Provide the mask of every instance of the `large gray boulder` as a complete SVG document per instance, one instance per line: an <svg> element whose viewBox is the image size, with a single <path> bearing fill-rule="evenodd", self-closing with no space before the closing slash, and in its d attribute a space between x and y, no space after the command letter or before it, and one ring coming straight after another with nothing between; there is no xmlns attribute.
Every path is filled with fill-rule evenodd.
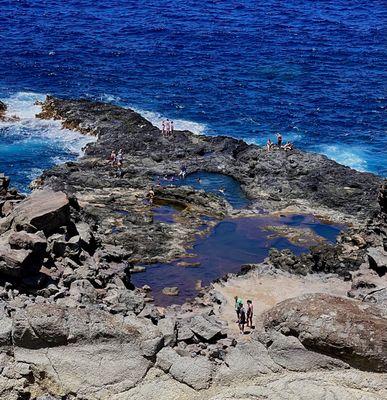
<svg viewBox="0 0 387 400"><path fill-rule="evenodd" d="M261 322L267 331L275 330L287 335L295 336L308 349L330 356L338 358L355 367L365 370L382 372L387 370L387 320L384 315L383 310L373 305L356 300L323 294L311 294L286 300L264 313Z"/></svg>
<svg viewBox="0 0 387 400"><path fill-rule="evenodd" d="M31 226L38 230L42 230L47 236L53 233L60 227L68 224L69 220L69 201L65 193L61 192L57 192L47 189L35 191L28 197L17 205L8 217L13 219L13 225L16 227Z"/></svg>
<svg viewBox="0 0 387 400"><path fill-rule="evenodd" d="M177 380L188 385L196 390L199 390L208 388L212 379L213 369L213 365L207 358L200 356L193 358L189 356L180 356L173 362L168 372Z"/></svg>
<svg viewBox="0 0 387 400"><path fill-rule="evenodd" d="M190 329L201 339L208 342L212 340L221 335L222 330L220 326L213 321L207 319L200 315L193 317L190 322Z"/></svg>
<svg viewBox="0 0 387 400"><path fill-rule="evenodd" d="M230 348L224 362L218 370L214 378L214 381L220 384L226 384L244 379L248 379L274 372L280 371L282 368L271 359L265 346L257 341L251 341L238 343L236 347Z"/></svg>

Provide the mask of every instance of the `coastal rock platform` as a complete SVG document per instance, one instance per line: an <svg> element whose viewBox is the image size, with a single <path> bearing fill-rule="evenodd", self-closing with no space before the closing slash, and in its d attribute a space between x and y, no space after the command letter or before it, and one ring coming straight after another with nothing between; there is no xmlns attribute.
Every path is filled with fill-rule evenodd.
<svg viewBox="0 0 387 400"><path fill-rule="evenodd" d="M277 149L271 151L228 137L197 136L187 131L177 131L168 137L137 113L117 106L81 100L64 100L48 97L38 117L59 119L64 126L98 138L87 146L84 156L77 161L56 166L34 181L32 194L25 198L9 188L9 180L3 176L0 194L0 398L9 400L24 399L92 400L97 399L299 399L386 399L386 273L385 256L387 248L386 183L376 176L355 171L317 154ZM257 211L276 214L307 213L348 225L334 244L315 242L309 253L299 255L275 249L263 263L241 265L241 274L224 276L207 287L198 286L198 297L179 306L160 307L153 302L151 286L134 287L130 275L151 263L166 262L185 257L197 234L206 235L221 219L257 215ZM185 186L159 185L159 178L176 176L183 165L191 172L223 173L238 182L250 202L238 210L221 195ZM252 300L255 308L254 327L242 334L237 330L233 299L235 295ZM124 159L120 169L107 161L111 151L123 149ZM154 209L161 206L177 210L172 219L157 215Z"/></svg>

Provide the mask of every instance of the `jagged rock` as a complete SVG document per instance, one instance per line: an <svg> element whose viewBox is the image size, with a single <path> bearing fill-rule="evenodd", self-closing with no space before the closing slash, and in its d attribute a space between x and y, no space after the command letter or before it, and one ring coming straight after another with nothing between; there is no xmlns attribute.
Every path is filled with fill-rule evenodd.
<svg viewBox="0 0 387 400"><path fill-rule="evenodd" d="M95 246L95 238L93 233L89 225L84 222L80 222L76 224L76 230L77 230L82 248L84 248L89 252L93 250Z"/></svg>
<svg viewBox="0 0 387 400"><path fill-rule="evenodd" d="M177 338L176 320L174 318L166 317L167 318L160 319L157 325L162 334L164 338L164 345L167 346L171 346L175 345Z"/></svg>
<svg viewBox="0 0 387 400"><path fill-rule="evenodd" d="M35 191L27 198L18 204L10 215L13 219L13 225L16 227L22 227L26 225L32 226L37 230L41 230L47 235L54 233L60 227L68 224L69 220L69 201L65 193L61 192L57 192L47 189Z"/></svg>
<svg viewBox="0 0 387 400"><path fill-rule="evenodd" d="M138 314L143 310L145 306L144 298L140 295L131 290L125 289L119 289L114 293L106 298L105 297L105 301L109 303L111 309L117 312L135 312L133 313Z"/></svg>
<svg viewBox="0 0 387 400"><path fill-rule="evenodd" d="M25 232L26 231L20 231L18 232L12 232L8 240L10 247L14 249L23 249L32 250L36 254L43 255L46 249L47 244L46 239L38 235Z"/></svg>
<svg viewBox="0 0 387 400"><path fill-rule="evenodd" d="M268 331L274 329L288 335L296 336L306 348L330 356L338 358L359 369L374 371L387 371L387 353L384 348L387 340L387 320L379 308L359 301L322 294L313 294L283 301L263 315L263 324Z"/></svg>
<svg viewBox="0 0 387 400"><path fill-rule="evenodd" d="M382 276L386 274L387 270L387 252L383 251L385 250L381 248L368 248L367 253L369 261L370 267L372 269L380 276Z"/></svg>
<svg viewBox="0 0 387 400"><path fill-rule="evenodd" d="M82 280L76 280L72 282L70 286L69 293L77 302L82 303L92 303L96 302L98 295L96 290L88 279L84 279Z"/></svg>
<svg viewBox="0 0 387 400"><path fill-rule="evenodd" d="M180 356L177 352L170 347L165 347L159 351L157 355L156 366L160 368L165 372L169 372L170 368L174 362L178 360Z"/></svg>
<svg viewBox="0 0 387 400"><path fill-rule="evenodd" d="M8 246L0 245L0 273L5 275L17 278L21 277L25 273L30 273L37 272L39 266L31 262L32 250L18 249L12 249Z"/></svg>
<svg viewBox="0 0 387 400"><path fill-rule="evenodd" d="M193 317L190 322L189 327L199 338L208 342L220 336L222 330L220 326L215 323L210 321L206 319L203 316L199 315Z"/></svg>
<svg viewBox="0 0 387 400"><path fill-rule="evenodd" d="M10 346L11 344L12 321L12 319L7 316L3 313L0 312L0 347L3 346Z"/></svg>
<svg viewBox="0 0 387 400"><path fill-rule="evenodd" d="M214 377L214 381L220 384L228 384L240 380L242 376L244 380L272 372L276 372L281 370L281 367L274 362L269 356L266 347L262 344L256 341L250 341L252 342L239 343L234 347L231 348L225 359L225 363L221 365L219 369Z"/></svg>

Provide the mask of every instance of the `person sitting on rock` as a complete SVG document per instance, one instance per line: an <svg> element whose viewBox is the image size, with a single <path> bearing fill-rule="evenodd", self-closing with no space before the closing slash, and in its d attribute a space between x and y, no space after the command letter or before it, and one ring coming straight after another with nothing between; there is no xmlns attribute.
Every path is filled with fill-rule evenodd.
<svg viewBox="0 0 387 400"><path fill-rule="evenodd" d="M244 334L244 328L246 321L246 312L244 307L242 302L241 304L240 302L239 315L239 319L238 324L240 331L241 334Z"/></svg>
<svg viewBox="0 0 387 400"><path fill-rule="evenodd" d="M281 133L277 133L277 144L280 149L282 145L282 137Z"/></svg>
<svg viewBox="0 0 387 400"><path fill-rule="evenodd" d="M287 142L283 147L284 150L287 151L292 150L293 148L293 144L291 142Z"/></svg>
<svg viewBox="0 0 387 400"><path fill-rule="evenodd" d="M247 300L247 327L253 328L252 327L253 309L253 305L251 300Z"/></svg>
<svg viewBox="0 0 387 400"><path fill-rule="evenodd" d="M153 203L155 193L153 189L153 187L151 187L148 192L146 196L149 201L149 204L152 205Z"/></svg>

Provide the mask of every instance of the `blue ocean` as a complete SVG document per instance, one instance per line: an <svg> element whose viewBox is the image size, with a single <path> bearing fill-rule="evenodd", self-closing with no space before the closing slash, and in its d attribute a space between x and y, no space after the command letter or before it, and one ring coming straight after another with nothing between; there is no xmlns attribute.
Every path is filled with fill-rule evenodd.
<svg viewBox="0 0 387 400"><path fill-rule="evenodd" d="M386 94L386 3L381 0L296 0L281 1L269 0L184 0L101 0L97 1L83 0L2 0L0 4L0 99L8 104L10 113L21 118L16 122L0 123L0 170L11 176L16 187L27 191L28 183L43 170L57 163L76 158L88 139L76 133L60 129L59 123L37 120L34 116L40 109L33 103L48 94L71 98L85 97L118 104L136 109L157 125L164 116L174 119L176 127L189 129L200 134L233 136L254 143L263 144L277 132L282 132L285 140L292 140L297 147L320 153L356 169L387 176Z"/></svg>

